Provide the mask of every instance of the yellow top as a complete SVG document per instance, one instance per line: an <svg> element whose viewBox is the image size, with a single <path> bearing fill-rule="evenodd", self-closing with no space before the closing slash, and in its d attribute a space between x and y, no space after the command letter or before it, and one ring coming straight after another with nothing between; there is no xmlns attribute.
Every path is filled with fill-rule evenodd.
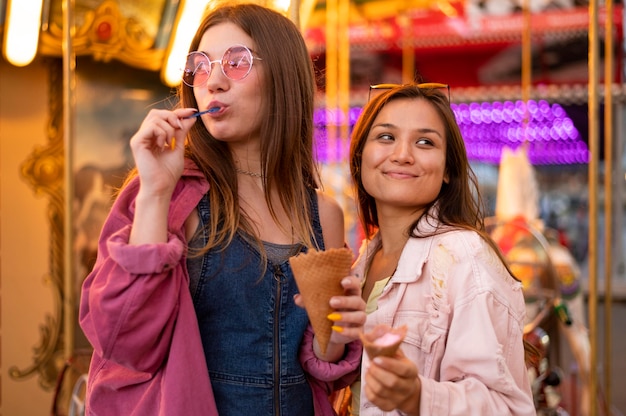
<svg viewBox="0 0 626 416"><path fill-rule="evenodd" d="M369 314L377 309L377 301L389 280L390 280L392 276L390 276L375 282L366 304L366 314ZM351 416L359 416L360 402L361 382L359 377L350 387L352 395ZM365 279L363 279L363 286L365 283Z"/></svg>

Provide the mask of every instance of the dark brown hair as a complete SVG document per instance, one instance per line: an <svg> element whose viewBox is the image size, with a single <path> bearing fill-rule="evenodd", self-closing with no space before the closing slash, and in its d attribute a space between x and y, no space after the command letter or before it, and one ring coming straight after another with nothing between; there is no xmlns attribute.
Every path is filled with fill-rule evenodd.
<svg viewBox="0 0 626 416"><path fill-rule="evenodd" d="M365 191L361 178L361 168L362 154L368 134L376 118L384 106L392 101L400 99L418 99L428 101L439 115L445 127L446 153L445 168L448 179L447 183L443 183L437 198L428 205L422 214L406 231L410 237L425 237L437 232L425 234L416 228L423 217L435 215L438 223L444 226L473 230L480 234L499 256L506 267L506 263L497 246L485 230L484 217L485 212L476 177L469 163L463 138L447 97L440 88L421 87L416 84L407 84L394 87L374 97L364 108L353 130L350 151L350 169L356 195L360 221L367 238L371 237L378 227L378 217L374 198ZM429 209L437 204L437 210Z"/></svg>
<svg viewBox="0 0 626 416"><path fill-rule="evenodd" d="M518 281L498 247L486 231L484 221L484 207L478 186L478 182L467 157L464 141L447 97L440 89L420 87L416 84L406 84L388 90L372 99L365 107L353 130L350 152L350 170L355 189L360 220L367 238L372 237L378 227L378 218L374 199L365 191L361 178L361 168L362 154L368 134L376 118L384 106L391 101L404 98L426 100L432 105L441 118L445 128L446 150L446 173L449 179L447 183L443 183L437 198L425 209L423 213L406 231L409 236L417 238L430 236L439 232L424 233L416 228L422 218L429 215L436 215L436 219L441 225L476 231L494 251L510 275ZM538 350L530 343L523 338L525 365L530 366L538 357ZM436 204L437 210L431 209Z"/></svg>

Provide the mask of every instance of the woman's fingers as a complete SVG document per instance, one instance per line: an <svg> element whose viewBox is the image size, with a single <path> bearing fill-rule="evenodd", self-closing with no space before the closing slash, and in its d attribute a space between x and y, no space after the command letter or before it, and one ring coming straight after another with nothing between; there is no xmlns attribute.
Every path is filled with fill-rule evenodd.
<svg viewBox="0 0 626 416"><path fill-rule="evenodd" d="M184 119L183 117L193 113L195 109L178 109L173 111L157 109L153 109L148 114L135 134L131 139L130 145L139 175L142 179L142 191L146 194L165 195L171 192L183 171L184 165L184 150L185 138L196 119Z"/></svg>
<svg viewBox="0 0 626 416"><path fill-rule="evenodd" d="M331 336L331 342L344 343L350 342L358 339L366 319L365 307L365 303L361 297L360 280L354 276L348 276L341 281L345 294L342 296L335 296L330 299L330 307L334 310L327 318L333 322L333 332Z"/></svg>
<svg viewBox="0 0 626 416"><path fill-rule="evenodd" d="M355 276L349 276L342 279L341 283L344 289L344 296L335 296L330 299L330 307L338 311L365 311L365 302L361 296L361 285L360 280Z"/></svg>
<svg viewBox="0 0 626 416"><path fill-rule="evenodd" d="M298 306L302 308L304 308L304 305L302 297L300 294L295 294L294 297L294 303Z"/></svg>
<svg viewBox="0 0 626 416"><path fill-rule="evenodd" d="M338 326L346 328L355 328L358 330L360 330L364 324L366 319L366 314L361 311L335 311L327 316L328 319L332 321L334 326Z"/></svg>
<svg viewBox="0 0 626 416"><path fill-rule="evenodd" d="M418 373L416 366L400 352L394 357L378 357L373 360L365 375L365 392L369 400L383 410L388 411L395 409L410 408L414 407L413 403L419 403L419 397L421 386L417 373Z"/></svg>

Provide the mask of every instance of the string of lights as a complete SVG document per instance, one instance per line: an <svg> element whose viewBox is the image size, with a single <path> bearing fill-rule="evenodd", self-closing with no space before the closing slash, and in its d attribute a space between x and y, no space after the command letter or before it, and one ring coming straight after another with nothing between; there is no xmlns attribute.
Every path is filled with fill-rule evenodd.
<svg viewBox="0 0 626 416"><path fill-rule="evenodd" d="M452 102L451 107L455 115L465 141L469 159L473 161L494 164L499 164L503 147L515 149L524 144L528 147L528 156L533 165L555 165L586 164L589 160L589 150L586 143L563 107L557 103L550 103L544 100L530 100L526 103L519 101L476 102L456 104ZM316 148L318 160L323 163L347 160L349 149L349 140L329 138L326 129L327 124L337 124L348 123L351 131L361 111L362 107L353 107L345 114L338 110L318 109L314 115ZM527 115L529 121L523 122Z"/></svg>

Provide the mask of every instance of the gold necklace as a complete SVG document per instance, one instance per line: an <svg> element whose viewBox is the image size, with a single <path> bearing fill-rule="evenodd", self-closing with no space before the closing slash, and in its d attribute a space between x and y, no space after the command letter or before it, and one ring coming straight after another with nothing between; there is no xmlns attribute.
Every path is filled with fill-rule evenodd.
<svg viewBox="0 0 626 416"><path fill-rule="evenodd" d="M253 177L263 178L264 177L262 174L249 171L243 170L239 168L236 168L236 172L242 174L247 175Z"/></svg>

